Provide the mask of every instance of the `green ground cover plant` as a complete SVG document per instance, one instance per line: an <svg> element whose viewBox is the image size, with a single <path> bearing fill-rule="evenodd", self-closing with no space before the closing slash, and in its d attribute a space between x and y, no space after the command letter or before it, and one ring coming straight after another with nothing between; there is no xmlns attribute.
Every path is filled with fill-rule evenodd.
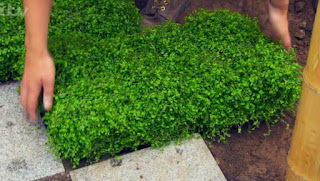
<svg viewBox="0 0 320 181"><path fill-rule="evenodd" d="M149 144L154 147L159 147L170 142L192 137L194 133L201 132L203 137L224 140L229 136L228 132L232 127L239 128L239 133L243 124L250 124L252 129L258 127L261 121L266 121L269 125L278 121L284 110L292 111L295 103L300 95L301 73L293 51L287 53L279 43L273 42L260 31L257 20L224 10L212 12L203 10L188 17L185 25L169 23L135 34L112 37L100 35L95 37L79 31L74 37L73 32L65 33L56 31L50 38L50 49L53 53L56 61L57 73L55 92L55 104L53 110L47 113L45 117L47 121L49 138L48 143L52 148L52 152L63 159L70 158L75 166L79 164L80 160L85 158L91 161L97 161L103 156L107 155L114 156L125 148L137 149L139 145Z"/></svg>
<svg viewBox="0 0 320 181"><path fill-rule="evenodd" d="M82 34L91 35L97 38L108 38L117 36L121 36L124 34L131 34L136 33L140 31L140 20L139 9L135 7L135 4L133 0L80 0L76 1L66 0L55 0L53 8L51 18L50 31L50 35L72 34L73 36L77 36L78 33Z"/></svg>
<svg viewBox="0 0 320 181"><path fill-rule="evenodd" d="M24 12L22 8L22 1L10 0L2 0L0 3L0 83L5 81L14 79L15 80L20 79L22 70L23 72L24 56L25 49L24 46L24 38L25 34L24 27Z"/></svg>
<svg viewBox="0 0 320 181"><path fill-rule="evenodd" d="M54 1L50 25L49 36L52 36L66 34L74 36L78 34L86 34L87 37L92 36L96 38L110 38L116 36L121 36L125 34L132 34L140 31L140 18L139 11L135 6L134 1L130 0L79 0L77 1L63 0ZM22 0L2 0L0 3L0 72L0 82L4 82L10 80L20 80L22 76L23 70L25 50L24 43L25 32L24 23L24 11L22 5Z"/></svg>

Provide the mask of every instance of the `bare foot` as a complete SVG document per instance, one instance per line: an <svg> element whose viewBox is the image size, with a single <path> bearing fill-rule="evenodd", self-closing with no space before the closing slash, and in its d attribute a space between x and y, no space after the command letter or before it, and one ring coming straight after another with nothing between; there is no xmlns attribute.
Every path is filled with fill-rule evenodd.
<svg viewBox="0 0 320 181"><path fill-rule="evenodd" d="M270 1L268 3L268 7L269 19L273 29L273 32L276 37L277 38L282 41L284 48L289 52L291 48L291 40L289 31L287 15L288 9L288 7L284 7L287 5L282 5L278 6Z"/></svg>

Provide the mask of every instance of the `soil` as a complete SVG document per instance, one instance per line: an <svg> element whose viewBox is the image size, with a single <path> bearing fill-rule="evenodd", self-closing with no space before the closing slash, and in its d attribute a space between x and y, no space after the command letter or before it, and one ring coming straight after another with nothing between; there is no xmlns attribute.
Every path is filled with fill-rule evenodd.
<svg viewBox="0 0 320 181"><path fill-rule="evenodd" d="M207 139L206 142L210 150L227 179L231 181L271 181L285 180L285 177L287 165L287 154L290 146L292 134L292 130L294 123L295 117L289 114L283 119L291 126L287 129L287 123L279 123L271 127L271 133L268 137L263 135L268 132L268 126L264 123L256 130L251 133L247 130L238 135L237 130L233 130L227 144L214 141Z"/></svg>
<svg viewBox="0 0 320 181"><path fill-rule="evenodd" d="M270 181L285 180L285 175L287 164L286 160L288 151L290 146L295 118L292 113L287 113L284 120L287 124L281 122L275 125L271 126L271 134L268 136L263 136L269 129L266 123L262 123L259 129L250 132L244 128L242 133L238 134L236 129L231 131L231 137L227 139L227 144L214 141L209 139L205 140L211 152L214 156L222 171L228 180L233 181ZM315 14L315 10L312 4L312 0L290 0L289 12L288 15L290 31L292 39L292 45L296 52L298 60L300 65L305 66L307 59L311 36ZM267 0L193 0L190 4L178 18L178 23L184 23L184 17L196 10L203 8L212 10L222 8L228 9L233 12L237 12L252 17L257 17L262 31L272 37L272 33L270 25L268 21L267 4ZM43 179L40 181L67 181L71 180L70 175L65 173ZM141 10L145 5L147 0L136 0L136 4ZM70 171L70 163L63 161L68 172Z"/></svg>

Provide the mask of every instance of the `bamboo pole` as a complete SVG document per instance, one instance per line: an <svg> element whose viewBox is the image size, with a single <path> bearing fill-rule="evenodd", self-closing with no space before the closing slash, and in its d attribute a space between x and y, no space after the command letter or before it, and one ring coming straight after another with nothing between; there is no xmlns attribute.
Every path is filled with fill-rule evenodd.
<svg viewBox="0 0 320 181"><path fill-rule="evenodd" d="M301 97L300 100L299 107L290 150L288 158L288 166L286 180L289 181L320 181L320 2L318 5L318 12L316 15L308 58L308 62L304 71L304 79Z"/></svg>

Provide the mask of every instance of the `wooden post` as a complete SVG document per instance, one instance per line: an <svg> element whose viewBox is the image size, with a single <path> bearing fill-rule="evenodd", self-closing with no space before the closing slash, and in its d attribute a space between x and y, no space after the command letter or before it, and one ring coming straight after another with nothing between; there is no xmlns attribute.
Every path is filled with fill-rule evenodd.
<svg viewBox="0 0 320 181"><path fill-rule="evenodd" d="M319 3L314 25L310 49L308 57L308 61L303 75L304 79L301 98L300 99L299 107L295 126L290 150L288 158L288 166L286 180L289 181L320 181L320 3Z"/></svg>

